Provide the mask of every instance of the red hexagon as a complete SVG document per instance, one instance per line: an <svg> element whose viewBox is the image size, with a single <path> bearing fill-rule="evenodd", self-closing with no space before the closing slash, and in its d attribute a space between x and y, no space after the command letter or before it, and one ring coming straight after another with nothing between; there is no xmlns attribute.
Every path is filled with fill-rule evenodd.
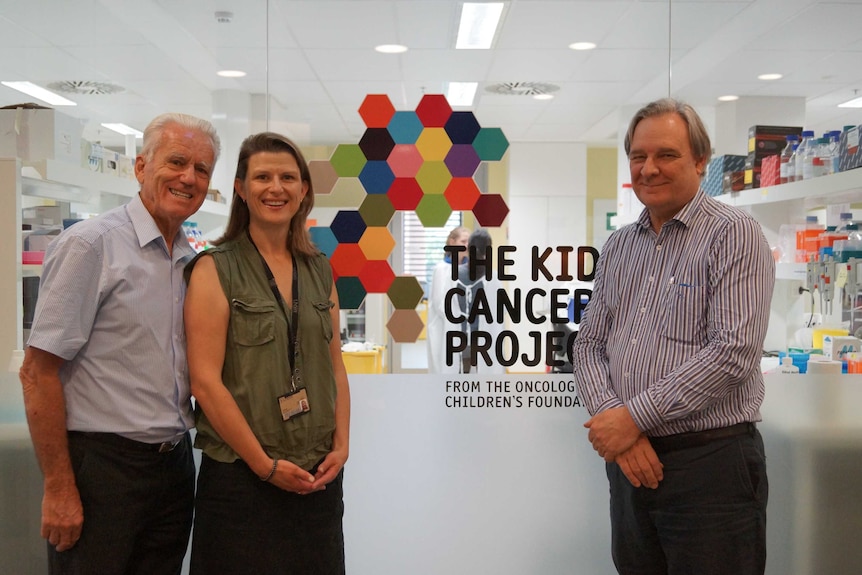
<svg viewBox="0 0 862 575"><path fill-rule="evenodd" d="M360 281L368 293L386 293L395 278L395 274L386 260L372 260L366 262L359 274Z"/></svg>
<svg viewBox="0 0 862 575"><path fill-rule="evenodd" d="M453 210L472 210L477 201L481 195L481 193L473 177L452 178L444 193L444 195L448 203Z"/></svg>
<svg viewBox="0 0 862 575"><path fill-rule="evenodd" d="M452 113L452 109L444 95L438 94L427 94L422 97L416 109L416 113L421 122L424 127L444 127Z"/></svg>
<svg viewBox="0 0 862 575"><path fill-rule="evenodd" d="M392 205L397 210L414 210L421 200L423 196L423 192L420 185L413 177L409 178L396 178L388 190L387 194Z"/></svg>
<svg viewBox="0 0 862 575"><path fill-rule="evenodd" d="M330 263L335 273L340 277L358 277L366 263L366 258L359 245L354 243L341 243L335 249L330 259Z"/></svg>
<svg viewBox="0 0 862 575"><path fill-rule="evenodd" d="M368 128L386 128L392 118L395 114L395 108L386 94L368 94L359 108L359 113Z"/></svg>
<svg viewBox="0 0 862 575"><path fill-rule="evenodd" d="M490 227L500 227L510 211L502 197L498 194L482 194L477 200L472 210L474 215L481 226Z"/></svg>

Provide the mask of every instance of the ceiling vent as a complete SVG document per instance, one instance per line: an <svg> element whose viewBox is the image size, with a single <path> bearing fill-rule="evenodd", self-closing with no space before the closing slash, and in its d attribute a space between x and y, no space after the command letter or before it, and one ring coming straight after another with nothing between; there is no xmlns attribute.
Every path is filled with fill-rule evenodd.
<svg viewBox="0 0 862 575"><path fill-rule="evenodd" d="M485 90L492 93L504 95L525 96L532 96L548 94L558 91L560 87L554 84L538 82L505 82L486 86Z"/></svg>
<svg viewBox="0 0 862 575"><path fill-rule="evenodd" d="M47 87L56 92L71 94L102 95L113 94L124 92L124 88L118 85L106 82L84 81L59 81L50 83Z"/></svg>

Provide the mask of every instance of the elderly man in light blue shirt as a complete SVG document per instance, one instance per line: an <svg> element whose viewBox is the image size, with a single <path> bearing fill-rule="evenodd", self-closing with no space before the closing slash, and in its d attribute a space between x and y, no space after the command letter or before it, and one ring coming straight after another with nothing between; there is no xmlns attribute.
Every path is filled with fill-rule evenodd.
<svg viewBox="0 0 862 575"><path fill-rule="evenodd" d="M193 518L194 468L188 431L193 422L186 359L183 320L183 269L194 253L181 230L182 223L197 211L205 198L221 144L211 123L183 114L165 114L152 121L145 131L142 153L136 158L135 171L142 190L127 204L67 229L48 247L32 331L20 374L31 435L44 479L41 532L47 541L51 574L128 573L179 574Z"/></svg>

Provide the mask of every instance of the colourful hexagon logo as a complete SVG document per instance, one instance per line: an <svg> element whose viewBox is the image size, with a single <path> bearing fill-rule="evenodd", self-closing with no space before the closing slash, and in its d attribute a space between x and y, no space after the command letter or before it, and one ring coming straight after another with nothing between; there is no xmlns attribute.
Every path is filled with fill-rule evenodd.
<svg viewBox="0 0 862 575"><path fill-rule="evenodd" d="M415 309L423 295L423 290L414 276L396 276L387 260L395 246L395 241L387 227L395 211L414 211L422 225L428 227L444 227L453 210L471 210L480 226L500 226L509 213L505 200L497 194L483 194L473 178L481 162L500 161L510 145L500 128L482 128L472 112L453 111L444 95L424 95L414 111L396 111L388 95L370 94L358 109L366 128L358 144L340 144L327 162L315 161L312 167L315 185L321 194L330 193L349 204L356 203L357 210L339 210L328 228L318 227L311 228L313 242L330 258L341 308L346 310L359 308L368 293L386 293L395 310L386 326L395 341L414 342L425 327Z"/></svg>

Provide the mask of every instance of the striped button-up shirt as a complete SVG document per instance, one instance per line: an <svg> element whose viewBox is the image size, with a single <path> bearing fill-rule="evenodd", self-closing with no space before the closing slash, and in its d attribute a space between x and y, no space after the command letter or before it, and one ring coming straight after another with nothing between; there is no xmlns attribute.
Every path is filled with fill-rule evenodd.
<svg viewBox="0 0 862 575"><path fill-rule="evenodd" d="M774 259L758 223L745 212L718 202L701 191L673 218L665 223L658 234L652 229L647 209L636 222L614 233L605 245L598 263L593 294L574 345L574 364L579 393L591 414L626 405L638 427L652 437L717 428L748 421L758 421L765 388L759 365L774 283Z"/></svg>
<svg viewBox="0 0 862 575"><path fill-rule="evenodd" d="M171 255L153 218L136 195L128 204L72 226L51 243L47 251L29 344L67 360L60 370L67 410L67 430L113 432L135 440L156 443L174 439L193 425L183 322L184 283L182 270L195 253L181 231L175 236Z"/></svg>

